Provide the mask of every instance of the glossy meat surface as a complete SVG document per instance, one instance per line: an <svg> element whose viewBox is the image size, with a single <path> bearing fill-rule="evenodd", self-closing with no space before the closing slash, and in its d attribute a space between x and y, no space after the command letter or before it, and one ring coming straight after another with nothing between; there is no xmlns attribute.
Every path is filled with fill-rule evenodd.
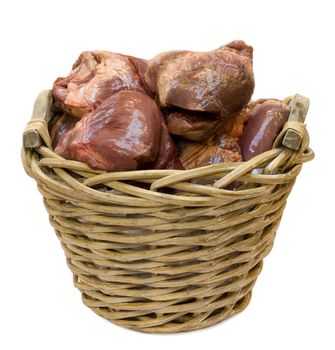
<svg viewBox="0 0 335 350"><path fill-rule="evenodd" d="M235 41L213 51L207 52L173 51L159 54L150 61L144 79L147 87L158 95L161 106L176 106L184 109L214 113L224 117L228 117L237 112L249 102L254 88L254 79L252 65L252 53L253 49L242 41Z"/></svg>
<svg viewBox="0 0 335 350"><path fill-rule="evenodd" d="M246 161L263 152L270 150L275 139L288 119L290 111L289 107L284 103L275 99L266 100L262 99L254 104L250 111L247 125L241 137L238 142L241 148L243 160Z"/></svg>
<svg viewBox="0 0 335 350"><path fill-rule="evenodd" d="M88 164L91 168L109 171L121 171L134 170L142 168L147 164L154 162L159 152L160 146L161 125L163 118L161 112L155 102L146 94L134 91L121 91L106 100L92 112L84 116L56 147L55 152L67 159L77 160Z"/></svg>
<svg viewBox="0 0 335 350"><path fill-rule="evenodd" d="M141 78L146 70L146 61L133 57L105 51L87 51L82 53L74 64L70 73L67 77L57 79L54 83L53 89L56 105L63 110L71 113L80 119L84 114L93 110L98 106L106 99L118 92L124 90L138 91L147 93Z"/></svg>

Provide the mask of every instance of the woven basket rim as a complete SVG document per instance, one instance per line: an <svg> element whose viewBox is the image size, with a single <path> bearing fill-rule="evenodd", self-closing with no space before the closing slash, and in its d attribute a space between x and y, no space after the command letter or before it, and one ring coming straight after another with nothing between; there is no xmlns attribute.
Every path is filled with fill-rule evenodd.
<svg viewBox="0 0 335 350"><path fill-rule="evenodd" d="M196 168L188 170L172 170L166 169L158 170L154 169L110 172L92 169L87 165L81 162L72 160L67 160L56 154L51 147L51 141L48 129L48 122L45 117L48 113L50 121L53 107L52 90L46 90L41 92L36 101L32 120L28 124L24 134L31 133L37 134L40 139L40 143L35 149L39 154L39 165L42 166L70 170L74 173L79 172L81 173L86 172L92 174L83 185L88 186L93 186L102 181L109 181L132 180L138 181L145 178L153 180L149 191L157 192L160 188L188 181L189 186L198 187L199 191L203 187L210 187L213 193L216 189L220 190L224 193L234 195L234 191L228 190L223 188L237 180L242 176L253 178L258 177L258 180L269 181L269 176L285 182L285 169L289 169L296 165L309 161L314 158L314 152L309 146L309 139L307 130L304 124L295 122L287 122L284 126L282 131L275 142L276 148L266 151L247 161L228 163L215 164ZM292 150L282 145L281 142L287 130L295 128L300 132L303 141L299 150ZM209 178L218 180L212 185L205 185L193 184L189 181L196 179L207 179ZM43 110L44 115L38 118L34 118L39 111L35 112L38 108ZM23 159L30 148L24 145L22 152ZM262 174L256 169L264 168ZM285 98L288 103L292 97ZM39 104L45 104L42 106L35 106ZM281 168L281 172L277 173L279 168ZM42 101L38 101L42 97Z"/></svg>

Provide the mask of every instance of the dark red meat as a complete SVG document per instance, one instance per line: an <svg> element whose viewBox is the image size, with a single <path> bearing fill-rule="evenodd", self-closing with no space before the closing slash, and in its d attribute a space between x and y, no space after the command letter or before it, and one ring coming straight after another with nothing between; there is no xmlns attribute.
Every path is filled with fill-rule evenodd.
<svg viewBox="0 0 335 350"><path fill-rule="evenodd" d="M165 169L184 170L184 168L180 160L180 158L181 157L177 156L171 160L166 166Z"/></svg>
<svg viewBox="0 0 335 350"><path fill-rule="evenodd" d="M142 168L146 165L155 161L160 150L160 144L161 126L163 118L161 112L156 104L148 95L141 92L131 91L121 91L107 99L93 111L84 116L56 147L55 152L67 159L77 160L88 164L91 168L109 171L121 171L134 170Z"/></svg>
<svg viewBox="0 0 335 350"><path fill-rule="evenodd" d="M52 145L54 149L60 141L61 142L63 141L62 140L66 135L69 131L73 129L78 121L78 118L75 117L67 113L64 113L63 115L59 117L51 128L50 130L50 134L52 141Z"/></svg>
<svg viewBox="0 0 335 350"><path fill-rule="evenodd" d="M166 126L164 119L162 118L161 124L161 128L160 143L158 156L155 162L152 167L154 169L165 169L167 168L172 169L176 166L178 170L178 160L176 159L178 155L178 150L171 137Z"/></svg>
<svg viewBox="0 0 335 350"><path fill-rule="evenodd" d="M287 120L289 116L290 110L286 104L281 101L272 99L266 100L262 99L254 104L249 112L248 122L243 134L239 140L239 144L241 148L243 160L246 161L261 153L271 149L274 141Z"/></svg>
<svg viewBox="0 0 335 350"><path fill-rule="evenodd" d="M252 65L252 47L247 45L242 41L235 41L210 52L173 51L160 54L149 61L147 70L145 74L145 82L149 89L158 95L161 106L175 106L190 110L201 111L217 114L223 117L228 117L237 112L249 102L254 88L254 79Z"/></svg>

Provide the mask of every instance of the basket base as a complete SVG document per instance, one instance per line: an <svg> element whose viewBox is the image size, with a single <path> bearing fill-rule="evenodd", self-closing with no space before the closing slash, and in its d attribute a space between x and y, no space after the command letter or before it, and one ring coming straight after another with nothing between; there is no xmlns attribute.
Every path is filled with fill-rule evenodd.
<svg viewBox="0 0 335 350"><path fill-rule="evenodd" d="M207 296L190 297L184 296L183 300L163 298L166 299L164 303L159 296L149 290L152 294L152 298L157 300L144 301L139 298L135 299L131 296L133 292L130 288L125 295L125 290L117 289L119 295L110 295L116 291L106 289L96 290L95 280L88 280L83 276L74 275L74 285L82 292L82 302L100 316L119 326L147 333L174 333L195 330L208 327L220 322L244 310L250 301L252 289L263 266L263 261L261 260L246 273L240 276L240 279L230 280L226 280L227 285L223 286L223 290L217 289L215 294L209 295L207 288L203 290L203 294L207 294ZM103 285L99 281L101 289ZM116 287L120 288L117 283Z"/></svg>
<svg viewBox="0 0 335 350"><path fill-rule="evenodd" d="M215 314L209 317L207 313L198 315L190 314L182 316L176 320L174 315L170 316L172 319L169 323L166 318L163 325L162 318L157 317L157 325L148 327L145 325L146 321L144 319L142 325L137 324L136 327L130 320L112 319L110 313L102 308L96 307L92 307L87 300L83 293L83 303L98 315L111 322L122 327L146 333L173 333L190 331L209 327L229 318L242 311L247 307L251 299L252 290L249 290L247 294L242 297L235 305L232 309L223 308L222 310L218 310ZM164 316L168 318L169 316Z"/></svg>

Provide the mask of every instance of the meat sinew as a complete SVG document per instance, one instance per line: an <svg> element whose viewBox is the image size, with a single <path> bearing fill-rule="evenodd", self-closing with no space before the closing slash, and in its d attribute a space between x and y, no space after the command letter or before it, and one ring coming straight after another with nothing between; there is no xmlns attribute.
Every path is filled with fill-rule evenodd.
<svg viewBox="0 0 335 350"><path fill-rule="evenodd" d="M80 119L84 114L93 110L109 97L118 92L124 90L138 91L147 93L141 78L144 74L147 64L145 60L106 51L87 51L82 53L74 64L70 73L66 78L59 78L54 82L53 91L56 105L62 109L71 113Z"/></svg>
<svg viewBox="0 0 335 350"><path fill-rule="evenodd" d="M146 85L152 92L156 93L162 106L176 106L184 109L214 113L224 117L228 117L237 112L249 102L254 88L254 80L252 64L252 47L247 45L242 41L235 41L210 52L173 51L160 54L150 60L144 78Z"/></svg>
<svg viewBox="0 0 335 350"><path fill-rule="evenodd" d="M225 134L230 136L234 138L239 138L242 134L246 123L248 119L248 113L246 109L243 109L238 112L234 114L229 118L223 118L218 129L218 134Z"/></svg>
<svg viewBox="0 0 335 350"><path fill-rule="evenodd" d="M94 169L99 169L109 171L122 171L133 170L144 168L146 164L155 162L160 146L161 125L163 118L160 110L154 101L148 95L141 92L133 91L122 91L107 99L93 111L84 116L68 134L57 145L55 152L67 159L82 161Z"/></svg>
<svg viewBox="0 0 335 350"><path fill-rule="evenodd" d="M243 160L246 161L261 153L271 149L275 139L289 117L290 109L287 104L281 101L272 99L267 100L263 99L254 103L248 114L249 114L247 125L241 137L238 142L241 148Z"/></svg>
<svg viewBox="0 0 335 350"><path fill-rule="evenodd" d="M205 144L187 141L182 141L178 143L179 148L180 152L180 159L181 163L186 170L190 169L203 166L231 162L237 162L242 160L240 152L240 148L235 139L229 136L225 135L221 135L216 141L209 144Z"/></svg>

